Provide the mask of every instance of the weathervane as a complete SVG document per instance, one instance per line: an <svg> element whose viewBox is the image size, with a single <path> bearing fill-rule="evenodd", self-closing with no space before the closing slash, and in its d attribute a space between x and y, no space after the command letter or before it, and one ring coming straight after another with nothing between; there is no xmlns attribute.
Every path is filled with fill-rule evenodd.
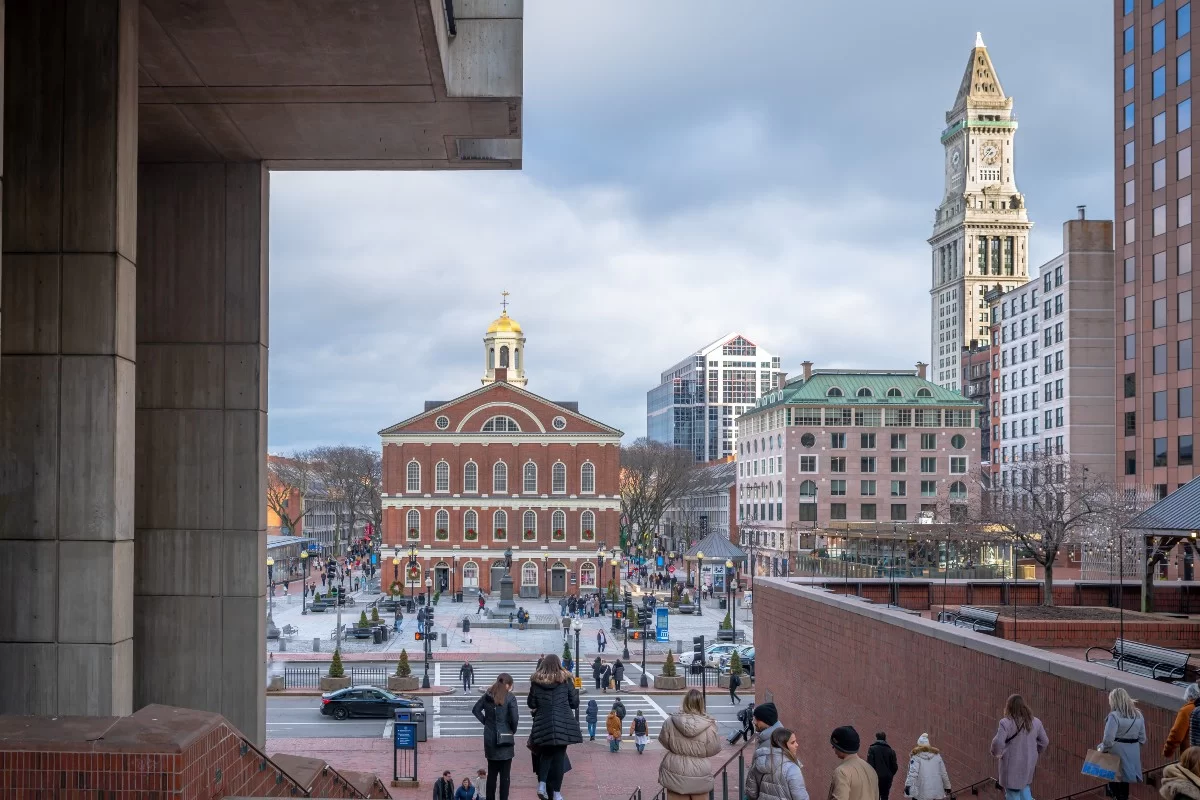
<svg viewBox="0 0 1200 800"><path fill-rule="evenodd" d="M506 291L502 291L502 310L505 315L507 310L509 292L505 290Z"/></svg>

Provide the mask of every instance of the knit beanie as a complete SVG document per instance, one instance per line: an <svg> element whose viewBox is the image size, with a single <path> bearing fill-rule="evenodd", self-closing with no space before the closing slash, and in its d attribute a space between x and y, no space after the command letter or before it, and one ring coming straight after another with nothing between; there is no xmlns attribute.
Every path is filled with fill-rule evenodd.
<svg viewBox="0 0 1200 800"><path fill-rule="evenodd" d="M923 733L918 739L917 742L918 746L923 746L927 747L930 745L930 741L929 737L927 733Z"/></svg>
<svg viewBox="0 0 1200 800"><path fill-rule="evenodd" d="M765 703L754 707L753 718L762 722L768 726L774 725L778 723L778 715L776 707L774 703Z"/></svg>
<svg viewBox="0 0 1200 800"><path fill-rule="evenodd" d="M845 753L857 753L860 747L860 739L856 730L851 726L842 726L835 729L831 735L830 742L833 747L840 752Z"/></svg>

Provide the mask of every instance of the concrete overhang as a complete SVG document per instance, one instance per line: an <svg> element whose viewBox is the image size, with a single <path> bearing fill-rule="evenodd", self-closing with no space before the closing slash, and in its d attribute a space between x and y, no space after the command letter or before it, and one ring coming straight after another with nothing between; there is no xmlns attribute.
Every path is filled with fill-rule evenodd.
<svg viewBox="0 0 1200 800"><path fill-rule="evenodd" d="M139 27L139 160L143 162L262 161L271 169L518 169L521 164L521 128L523 0L141 0Z"/></svg>

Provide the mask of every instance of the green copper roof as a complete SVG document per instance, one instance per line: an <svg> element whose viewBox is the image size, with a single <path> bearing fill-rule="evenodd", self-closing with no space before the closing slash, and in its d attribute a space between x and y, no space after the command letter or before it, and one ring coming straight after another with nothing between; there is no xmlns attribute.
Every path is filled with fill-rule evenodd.
<svg viewBox="0 0 1200 800"><path fill-rule="evenodd" d="M788 405L855 406L924 406L978 408L978 403L963 396L958 392L940 387L909 372L864 372L831 370L827 371L814 371L807 381L802 378L792 380L782 389L765 395L750 413L763 409ZM829 391L834 388L841 389L842 396L830 396ZM870 390L871 396L859 397L858 392L864 388ZM893 389L899 390L901 396L889 397L887 393Z"/></svg>

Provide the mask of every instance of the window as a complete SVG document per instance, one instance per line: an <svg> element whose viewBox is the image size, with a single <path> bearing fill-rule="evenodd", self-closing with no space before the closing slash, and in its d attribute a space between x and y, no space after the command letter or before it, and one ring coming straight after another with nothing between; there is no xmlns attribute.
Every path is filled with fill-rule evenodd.
<svg viewBox="0 0 1200 800"><path fill-rule="evenodd" d="M493 541L505 541L507 538L507 513L501 509L493 513Z"/></svg>
<svg viewBox="0 0 1200 800"><path fill-rule="evenodd" d="M507 484L507 468L505 462L500 461L495 464L493 470L493 493L507 493L508 489Z"/></svg>
<svg viewBox="0 0 1200 800"><path fill-rule="evenodd" d="M1191 125L1191 115L1190 110L1192 101L1188 98L1177 104L1177 132L1181 132L1190 129Z"/></svg>
<svg viewBox="0 0 1200 800"><path fill-rule="evenodd" d="M1124 265L1124 282L1129 283L1133 281L1135 276L1135 267L1136 261L1134 257L1125 258Z"/></svg>
<svg viewBox="0 0 1200 800"><path fill-rule="evenodd" d="M964 448L966 443L965 437L960 434L956 434L951 437L951 447L954 449L960 450Z"/></svg>
<svg viewBox="0 0 1200 800"><path fill-rule="evenodd" d="M802 473L813 473L817 472L817 456L813 455L803 455L799 457L799 471Z"/></svg>
<svg viewBox="0 0 1200 800"><path fill-rule="evenodd" d="M921 473L936 473L936 463L937 459L934 457L922 457L920 460L920 469Z"/></svg>
<svg viewBox="0 0 1200 800"><path fill-rule="evenodd" d="M930 389L924 387L917 390L916 397L921 398L932 398L932 393ZM986 316L983 320L986 321Z"/></svg>
<svg viewBox="0 0 1200 800"><path fill-rule="evenodd" d="M534 541L537 537L537 516L534 511L530 510L523 513L522 521L523 541Z"/></svg>
<svg viewBox="0 0 1200 800"><path fill-rule="evenodd" d="M860 495L866 497L872 497L876 495L877 489L877 485L875 480L862 480L860 483Z"/></svg>
<svg viewBox="0 0 1200 800"><path fill-rule="evenodd" d="M527 462L523 468L523 493L537 493L537 465L531 462Z"/></svg>
<svg viewBox="0 0 1200 800"><path fill-rule="evenodd" d="M890 398L894 398L903 397L902 393L900 389L895 387L887 389L886 396Z"/></svg>
<svg viewBox="0 0 1200 800"><path fill-rule="evenodd" d="M435 537L439 540L444 540L448 539L449 527L449 513L444 509L439 509L435 516Z"/></svg>
<svg viewBox="0 0 1200 800"><path fill-rule="evenodd" d="M538 576L539 572L537 564L532 561L525 561L521 568L521 582L522 586L536 586L538 583Z"/></svg>
<svg viewBox="0 0 1200 800"><path fill-rule="evenodd" d="M1152 261L1152 278L1155 283L1166 279L1166 251L1153 254Z"/></svg>
<svg viewBox="0 0 1200 800"><path fill-rule="evenodd" d="M1167 178L1166 159L1164 158L1154 162L1152 166L1152 190L1157 191L1165 187Z"/></svg>
<svg viewBox="0 0 1200 800"><path fill-rule="evenodd" d="M593 541L595 538L595 515L591 510L582 512L581 519L581 539L584 541Z"/></svg>
<svg viewBox="0 0 1200 800"><path fill-rule="evenodd" d="M1162 50L1165 46L1165 20L1161 20L1152 26L1152 53L1156 53Z"/></svg>
<svg viewBox="0 0 1200 800"><path fill-rule="evenodd" d="M414 460L409 462L407 466L407 471L406 492L420 492L420 466L418 462Z"/></svg>
<svg viewBox="0 0 1200 800"><path fill-rule="evenodd" d="M905 521L907 518L907 508L906 504L891 504L891 521Z"/></svg>
<svg viewBox="0 0 1200 800"><path fill-rule="evenodd" d="M1177 448L1177 462L1179 466L1189 466L1193 464L1193 439L1192 435L1184 435L1178 437Z"/></svg>
<svg viewBox="0 0 1200 800"><path fill-rule="evenodd" d="M846 433L831 433L831 449L846 449Z"/></svg>
<svg viewBox="0 0 1200 800"><path fill-rule="evenodd" d="M467 462L464 466L464 472L463 489L464 493L478 493L478 465L474 462Z"/></svg>
<svg viewBox="0 0 1200 800"><path fill-rule="evenodd" d="M1136 435L1136 412L1124 412L1124 435L1129 436Z"/></svg>
<svg viewBox="0 0 1200 800"><path fill-rule="evenodd" d="M1184 370L1192 368L1192 342L1191 338L1177 341L1177 369Z"/></svg>
<svg viewBox="0 0 1200 800"><path fill-rule="evenodd" d="M1165 298L1160 298L1153 301L1153 326L1155 329L1165 327L1167 316L1167 302Z"/></svg>
<svg viewBox="0 0 1200 800"><path fill-rule="evenodd" d="M552 492L556 494L564 494L566 491L566 466L561 462L556 462L552 467Z"/></svg>
<svg viewBox="0 0 1200 800"><path fill-rule="evenodd" d="M1166 112L1162 112L1152 117L1152 144L1158 144L1165 140L1166 130Z"/></svg>
<svg viewBox="0 0 1200 800"><path fill-rule="evenodd" d="M1125 475L1136 475L1136 450L1127 450L1125 453Z"/></svg>
<svg viewBox="0 0 1200 800"><path fill-rule="evenodd" d="M1177 198L1177 227L1181 228L1190 225L1192 220L1192 209L1191 194Z"/></svg>
<svg viewBox="0 0 1200 800"><path fill-rule="evenodd" d="M411 541L419 540L420 536L420 512L415 509L411 509L406 513L407 535L407 539Z"/></svg>
<svg viewBox="0 0 1200 800"><path fill-rule="evenodd" d="M1193 416L1192 409L1192 386L1178 388L1177 393L1178 418L1190 418Z"/></svg>
<svg viewBox="0 0 1200 800"><path fill-rule="evenodd" d="M1132 217L1125 220L1124 227L1124 243L1129 244L1135 242L1136 220Z"/></svg>
<svg viewBox="0 0 1200 800"><path fill-rule="evenodd" d="M890 446L892 450L906 450L907 446L907 434L890 434Z"/></svg>
<svg viewBox="0 0 1200 800"><path fill-rule="evenodd" d="M1163 467L1167 466L1167 438L1153 438L1153 467Z"/></svg>
<svg viewBox="0 0 1200 800"><path fill-rule="evenodd" d="M1177 153L1177 179L1183 179L1191 176L1191 146L1180 149Z"/></svg>
<svg viewBox="0 0 1200 800"><path fill-rule="evenodd" d="M1178 8L1176 14L1176 24L1177 38L1180 38L1190 32L1190 3L1185 3Z"/></svg>
<svg viewBox="0 0 1200 800"><path fill-rule="evenodd" d="M468 510L464 515L464 535L467 540L472 541L476 540L478 533L478 515L476 511L472 510Z"/></svg>
<svg viewBox="0 0 1200 800"><path fill-rule="evenodd" d="M449 463L443 460L438 462L435 468L435 491L444 493L449 492Z"/></svg>
<svg viewBox="0 0 1200 800"><path fill-rule="evenodd" d="M1124 317L1125 321L1131 321L1135 319L1136 313L1136 298L1132 295L1124 297Z"/></svg>
<svg viewBox="0 0 1200 800"><path fill-rule="evenodd" d="M1191 273L1192 268L1192 246L1190 241L1177 246L1177 270L1179 274Z"/></svg>
<svg viewBox="0 0 1200 800"><path fill-rule="evenodd" d="M860 472L865 473L876 473L876 461L875 457L861 457L860 462Z"/></svg>
<svg viewBox="0 0 1200 800"><path fill-rule="evenodd" d="M1136 377L1134 373L1126 373L1124 377L1124 397L1131 398L1135 396L1136 392Z"/></svg>
<svg viewBox="0 0 1200 800"><path fill-rule="evenodd" d="M1182 85L1190 80L1191 65L1190 50L1189 50L1177 56L1176 61L1176 85Z"/></svg>
<svg viewBox="0 0 1200 800"><path fill-rule="evenodd" d="M481 430L484 432L520 432L520 428L514 420L506 416L495 416L486 421Z"/></svg>
<svg viewBox="0 0 1200 800"><path fill-rule="evenodd" d="M835 473L846 473L846 457L842 456L830 457L830 472Z"/></svg>
<svg viewBox="0 0 1200 800"><path fill-rule="evenodd" d="M858 397L872 397L873 393L871 389L866 387L862 387L855 392Z"/></svg>
<svg viewBox="0 0 1200 800"><path fill-rule="evenodd" d="M1123 85L1126 92L1130 91L1134 88L1135 82L1135 66L1131 64L1125 67L1123 72L1124 76L1124 81Z"/></svg>
<svg viewBox="0 0 1200 800"><path fill-rule="evenodd" d="M1165 94L1166 80L1165 67L1159 67L1152 72L1152 98L1157 99Z"/></svg>
<svg viewBox="0 0 1200 800"><path fill-rule="evenodd" d="M811 480L805 480L800 485L798 491L799 497L801 501L810 502L815 500L817 493L817 487L815 482Z"/></svg>
<svg viewBox="0 0 1200 800"><path fill-rule="evenodd" d="M937 491L937 480L922 480L920 483L920 491L922 497L936 497Z"/></svg>
<svg viewBox="0 0 1200 800"><path fill-rule="evenodd" d="M796 520L800 522L809 522L813 523L817 522L817 504L803 502L798 505L797 509Z"/></svg>
<svg viewBox="0 0 1200 800"><path fill-rule="evenodd" d="M581 493L589 494L595 492L595 468L593 464L589 462L581 465Z"/></svg>
<svg viewBox="0 0 1200 800"><path fill-rule="evenodd" d="M1164 391L1153 392L1153 420L1158 421L1167 419L1167 393Z"/></svg>
<svg viewBox="0 0 1200 800"><path fill-rule="evenodd" d="M907 482L904 480L894 480L890 482L890 496L895 497L905 497L907 492Z"/></svg>
<svg viewBox="0 0 1200 800"><path fill-rule="evenodd" d="M551 533L553 541L565 541L565 512L561 510L556 510L552 513L551 524Z"/></svg>
<svg viewBox="0 0 1200 800"><path fill-rule="evenodd" d="M831 503L830 508L830 519L835 520L847 520L847 505L844 503Z"/></svg>
<svg viewBox="0 0 1200 800"><path fill-rule="evenodd" d="M1136 200L1135 181L1132 179L1124 183L1124 205L1127 206L1132 205Z"/></svg>
<svg viewBox="0 0 1200 800"><path fill-rule="evenodd" d="M873 521L877 519L876 514L876 504L872 503L860 504L860 520L867 521Z"/></svg>
<svg viewBox="0 0 1200 800"><path fill-rule="evenodd" d="M1123 53L1131 52L1134 48L1134 34L1135 30L1133 26L1125 27L1123 34Z"/></svg>
<svg viewBox="0 0 1200 800"><path fill-rule="evenodd" d="M1133 13L1134 7L1134 0L1124 0L1124 14L1127 15Z"/></svg>
<svg viewBox="0 0 1200 800"><path fill-rule="evenodd" d="M950 474L966 474L967 470L967 462L968 460L966 456L950 456Z"/></svg>
<svg viewBox="0 0 1200 800"><path fill-rule="evenodd" d="M829 397L840 397L844 396L842 390L837 387L831 387L826 394Z"/></svg>
<svg viewBox="0 0 1200 800"><path fill-rule="evenodd" d="M862 433L860 436L860 449L869 450L876 449L876 434L872 433Z"/></svg>
<svg viewBox="0 0 1200 800"><path fill-rule="evenodd" d="M1178 293L1177 298L1178 305L1177 310L1178 322L1190 321L1192 318L1192 292L1190 290Z"/></svg>
<svg viewBox="0 0 1200 800"><path fill-rule="evenodd" d="M1153 375L1165 374L1167 367L1167 348L1164 343L1163 345L1157 345L1153 347Z"/></svg>
<svg viewBox="0 0 1200 800"><path fill-rule="evenodd" d="M580 565L580 584L584 587L596 587L596 566L589 562Z"/></svg>
<svg viewBox="0 0 1200 800"><path fill-rule="evenodd" d="M1124 161L1123 166L1128 167L1133 166L1135 162L1136 156L1135 142L1130 141L1125 143L1124 148Z"/></svg>
<svg viewBox="0 0 1200 800"><path fill-rule="evenodd" d="M1152 216L1152 236L1158 236L1166 232L1167 217L1166 214L1166 204L1153 207Z"/></svg>
<svg viewBox="0 0 1200 800"><path fill-rule="evenodd" d="M906 472L907 466L907 459L904 457L891 457L891 472L896 473L901 473Z"/></svg>
<svg viewBox="0 0 1200 800"><path fill-rule="evenodd" d="M833 496L846 496L846 481L842 479L830 480L830 494Z"/></svg>
<svg viewBox="0 0 1200 800"><path fill-rule="evenodd" d="M936 450L936 434L930 433L921 433L921 450Z"/></svg>

